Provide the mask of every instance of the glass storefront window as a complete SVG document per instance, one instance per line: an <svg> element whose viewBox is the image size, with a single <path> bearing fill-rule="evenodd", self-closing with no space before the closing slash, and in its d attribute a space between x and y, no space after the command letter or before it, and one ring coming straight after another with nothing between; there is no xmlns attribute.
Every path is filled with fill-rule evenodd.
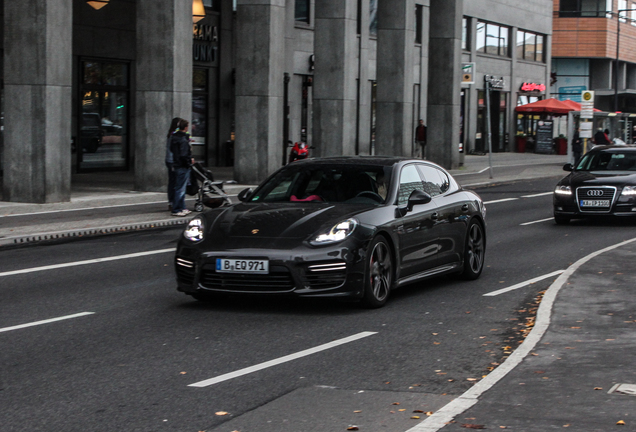
<svg viewBox="0 0 636 432"><path fill-rule="evenodd" d="M128 64L122 63L99 61L81 61L83 80L80 84L81 96L80 102L79 135L76 146L78 171L113 169L128 169L128 107L129 91L127 87L128 83Z"/></svg>
<svg viewBox="0 0 636 432"><path fill-rule="evenodd" d="M482 21L478 21L477 26L476 43L477 41L477 52L507 57L509 56L509 27L499 25L492 23L487 23Z"/></svg>

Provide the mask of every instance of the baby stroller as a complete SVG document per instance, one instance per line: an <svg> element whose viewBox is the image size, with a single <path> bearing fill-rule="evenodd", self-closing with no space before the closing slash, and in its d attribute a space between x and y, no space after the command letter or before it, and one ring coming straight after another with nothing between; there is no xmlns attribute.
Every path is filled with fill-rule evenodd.
<svg viewBox="0 0 636 432"><path fill-rule="evenodd" d="M205 168L200 163L194 163L191 168L191 173L190 184L187 191L188 195L196 195L196 200L194 208L196 212L200 212L204 210L204 206L211 208L215 208L232 204L230 199L223 189L223 181L214 181L212 172Z"/></svg>

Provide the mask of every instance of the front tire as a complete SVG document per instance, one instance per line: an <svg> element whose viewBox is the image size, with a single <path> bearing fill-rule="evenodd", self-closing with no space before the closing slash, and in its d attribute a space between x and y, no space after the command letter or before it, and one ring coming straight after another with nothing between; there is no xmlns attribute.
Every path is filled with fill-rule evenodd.
<svg viewBox="0 0 636 432"><path fill-rule="evenodd" d="M368 249L365 276L365 287L362 301L363 305L369 308L378 308L384 306L388 299L392 287L393 275L393 260L391 251L387 242L383 237L379 236L372 241Z"/></svg>
<svg viewBox="0 0 636 432"><path fill-rule="evenodd" d="M462 278L469 280L474 280L479 277L483 269L485 253L485 233L481 224L477 221L473 219L470 223L467 233L464 254L464 268L461 274Z"/></svg>
<svg viewBox="0 0 636 432"><path fill-rule="evenodd" d="M568 225L571 219L569 217L565 216L555 215L554 218L556 224L561 225Z"/></svg>

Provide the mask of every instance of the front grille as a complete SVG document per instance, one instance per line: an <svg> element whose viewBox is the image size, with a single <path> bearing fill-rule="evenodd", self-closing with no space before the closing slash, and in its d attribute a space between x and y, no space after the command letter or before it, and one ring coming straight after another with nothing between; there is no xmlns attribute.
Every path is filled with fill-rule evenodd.
<svg viewBox="0 0 636 432"><path fill-rule="evenodd" d="M346 268L346 263L342 262L336 262L334 263L312 265L308 266L305 276L308 284L311 289L326 289L339 287L344 284L347 275Z"/></svg>
<svg viewBox="0 0 636 432"><path fill-rule="evenodd" d="M194 281L196 268L194 262L190 261L180 258L176 258L176 269L177 279L179 283L187 285L192 285Z"/></svg>
<svg viewBox="0 0 636 432"><path fill-rule="evenodd" d="M594 213L609 213L613 201L616 194L617 188L612 186L601 186L597 187L579 187L576 191L577 199L577 203L581 212ZM599 207L591 206L582 206L582 200L597 201L601 200L604 201L609 201L609 206L603 206Z"/></svg>
<svg viewBox="0 0 636 432"><path fill-rule="evenodd" d="M291 292L295 287L293 279L288 269L282 266L271 266L269 274L245 274L223 273L217 273L213 266L203 268L201 273L200 284L203 288L210 289L234 292Z"/></svg>

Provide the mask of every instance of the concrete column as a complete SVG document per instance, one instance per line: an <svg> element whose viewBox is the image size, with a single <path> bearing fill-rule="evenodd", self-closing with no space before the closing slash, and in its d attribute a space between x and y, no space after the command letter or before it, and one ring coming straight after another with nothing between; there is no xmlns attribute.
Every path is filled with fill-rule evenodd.
<svg viewBox="0 0 636 432"><path fill-rule="evenodd" d="M284 26L285 22L285 0L238 0L237 10L236 93L236 135L234 171L235 179L241 183L257 183L281 166L285 143L283 137L283 97L285 50Z"/></svg>
<svg viewBox="0 0 636 432"><path fill-rule="evenodd" d="M173 117L179 117L190 120L192 108L192 38L192 0L137 0L136 47L137 54L134 134L135 142L134 154L135 178L135 189L142 191L161 191L166 189L167 179L165 160L166 135Z"/></svg>
<svg viewBox="0 0 636 432"><path fill-rule="evenodd" d="M377 77L377 108L376 139L376 154L381 155L411 156L414 129L415 125L413 121L414 69L415 21L415 0L379 0L378 7Z"/></svg>
<svg viewBox="0 0 636 432"><path fill-rule="evenodd" d="M315 10L315 21L314 42L315 50L313 136L313 143L316 148L315 154L323 156L348 155L355 155L356 119L356 108L357 43L356 30L357 0L324 0L317 3Z"/></svg>
<svg viewBox="0 0 636 432"><path fill-rule="evenodd" d="M233 165L228 163L233 156L228 154L230 150L226 143L231 139L232 127L232 118L234 99L233 64L233 30L234 21L232 0L222 0L221 5L221 10L219 40L219 95L218 114L219 122L218 126L219 134L218 144L220 147L218 154L220 159L216 161L218 166Z"/></svg>
<svg viewBox="0 0 636 432"><path fill-rule="evenodd" d="M370 114L371 106L371 93L369 60L371 50L370 46L369 31L370 19L368 11L370 7L369 0L361 0L360 8L362 12L360 15L360 34L358 42L358 72L357 87L359 85L357 101L357 154L364 155L371 155L371 119Z"/></svg>
<svg viewBox="0 0 636 432"><path fill-rule="evenodd" d="M428 98L427 131L427 151L430 159L448 169L457 168L459 163L459 153L458 149L459 137L461 77L461 41L463 6L463 0L431 0L430 5L429 46L430 52Z"/></svg>
<svg viewBox="0 0 636 432"><path fill-rule="evenodd" d="M4 167L3 197L5 201L43 203L70 201L71 151L72 7L72 0L29 0L28 2L4 1L4 116Z"/></svg>

